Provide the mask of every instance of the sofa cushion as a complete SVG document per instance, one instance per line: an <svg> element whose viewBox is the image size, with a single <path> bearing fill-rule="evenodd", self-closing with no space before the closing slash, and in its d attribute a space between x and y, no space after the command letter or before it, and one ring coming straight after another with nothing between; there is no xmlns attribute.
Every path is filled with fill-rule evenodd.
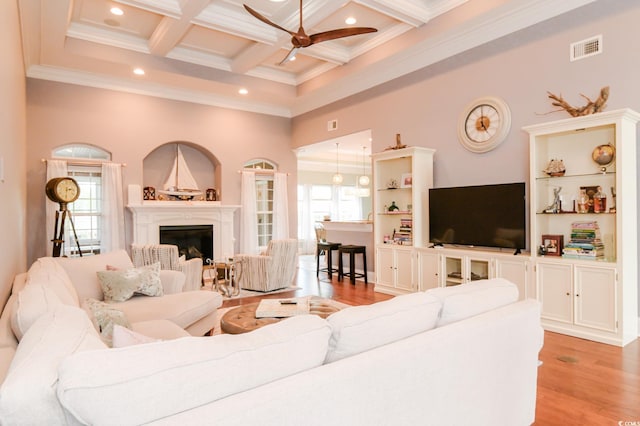
<svg viewBox="0 0 640 426"><path fill-rule="evenodd" d="M215 312L222 303L222 299L220 295L215 292L205 291L192 291L166 295L162 297L157 297L135 296L125 302L117 303L113 303L114 307L123 311L131 323L157 319L165 319L173 322L182 328L186 328L193 323L212 312Z"/></svg>
<svg viewBox="0 0 640 426"><path fill-rule="evenodd" d="M27 331L37 320L41 316L47 312L53 311L56 307L62 303L53 289L45 284L39 282L26 285L17 295L11 317L11 326L14 333L18 340L21 340L23 336Z"/></svg>
<svg viewBox="0 0 640 426"><path fill-rule="evenodd" d="M435 327L441 305L439 300L424 293L415 293L395 297L386 301L369 305L349 307L331 315L327 319L332 328L332 332L326 362L332 362L380 346L390 343Z"/></svg>
<svg viewBox="0 0 640 426"><path fill-rule="evenodd" d="M108 346L112 345L114 326L119 325L123 327L130 328L131 326L124 312L116 308L111 304L93 299L88 299L83 306L89 317L103 340Z"/></svg>
<svg viewBox="0 0 640 426"><path fill-rule="evenodd" d="M20 342L5 379L0 388L0 424L34 424L67 424L65 413L56 396L56 387L58 379L58 365L67 355L82 351L106 348L82 308L60 304L51 312L45 313L31 326Z"/></svg>
<svg viewBox="0 0 640 426"><path fill-rule="evenodd" d="M64 407L84 424L142 424L194 408L239 392L321 365L325 356L331 330L326 321L314 315L301 315L240 335L221 335L210 337L192 337L115 349L74 354L61 363L59 371L58 397Z"/></svg>
<svg viewBox="0 0 640 426"><path fill-rule="evenodd" d="M157 340L168 340L192 336L186 330L169 320L154 320L135 322L131 324L131 331L148 337Z"/></svg>
<svg viewBox="0 0 640 426"><path fill-rule="evenodd" d="M137 332L125 327L116 324L113 326L112 341L112 347L117 348L155 342L160 341L160 339L153 338Z"/></svg>
<svg viewBox="0 0 640 426"><path fill-rule="evenodd" d="M62 303L78 307L80 305L77 292L65 269L51 257L45 257L39 259L31 265L28 272L26 285L37 283L43 284L52 289L56 294Z"/></svg>
<svg viewBox="0 0 640 426"><path fill-rule="evenodd" d="M102 289L105 301L110 302L122 302L127 300L135 294L139 294L149 296L163 296L163 290L160 278L160 262L135 268L131 268L120 270L103 270L97 271L98 278Z"/></svg>
<svg viewBox="0 0 640 426"><path fill-rule="evenodd" d="M92 256L88 256L80 258L54 258L63 267L71 281L77 293L79 301L83 301L90 298L98 300L103 300L103 294L98 277L96 272L106 270L108 264L120 269L128 269L134 266L125 250L117 250L111 252Z"/></svg>
<svg viewBox="0 0 640 426"><path fill-rule="evenodd" d="M442 310L437 325L438 327L470 317L518 301L519 292L516 285L505 279L501 278L492 278L494 279L480 280L471 282L452 287L429 289L426 293L441 300L443 305Z"/></svg>

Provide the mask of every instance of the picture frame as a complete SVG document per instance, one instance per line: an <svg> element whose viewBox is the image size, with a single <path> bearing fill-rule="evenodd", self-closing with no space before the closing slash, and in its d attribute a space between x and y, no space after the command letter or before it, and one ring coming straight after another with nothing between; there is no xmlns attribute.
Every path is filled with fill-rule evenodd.
<svg viewBox="0 0 640 426"><path fill-rule="evenodd" d="M412 174L410 173L405 173L401 175L401 188L411 188L412 186Z"/></svg>
<svg viewBox="0 0 640 426"><path fill-rule="evenodd" d="M594 186L581 186L580 189L585 191L588 197L589 197L588 210L589 213L594 213L594 195L597 191L598 190L598 186L596 185Z"/></svg>
<svg viewBox="0 0 640 426"><path fill-rule="evenodd" d="M564 246L564 236L555 234L543 234L541 238L542 238L542 246L544 250L544 254L550 256L561 256Z"/></svg>

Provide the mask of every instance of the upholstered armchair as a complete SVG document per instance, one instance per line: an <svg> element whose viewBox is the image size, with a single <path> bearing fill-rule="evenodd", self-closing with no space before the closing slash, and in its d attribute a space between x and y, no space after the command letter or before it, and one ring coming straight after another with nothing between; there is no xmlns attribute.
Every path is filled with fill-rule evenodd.
<svg viewBox="0 0 640 426"><path fill-rule="evenodd" d="M297 239L285 239L283 240L271 240L264 254L258 255L237 255L233 258L240 261L242 266L242 272L240 280L240 287L244 289L256 291L267 292L291 286L296 275L298 257L297 250Z"/></svg>
<svg viewBox="0 0 640 426"><path fill-rule="evenodd" d="M203 266L202 259L196 258L186 260L180 256L177 245L163 244L132 245L132 246L132 259L133 263L136 267L160 262L161 269L166 270L177 270L183 272L186 278L183 291L199 290L202 286L202 276Z"/></svg>

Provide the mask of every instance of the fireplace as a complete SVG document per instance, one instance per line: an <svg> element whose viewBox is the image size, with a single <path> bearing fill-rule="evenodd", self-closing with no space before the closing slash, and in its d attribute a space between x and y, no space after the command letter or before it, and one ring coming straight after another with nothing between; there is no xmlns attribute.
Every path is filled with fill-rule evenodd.
<svg viewBox="0 0 640 426"><path fill-rule="evenodd" d="M213 246L212 255L219 259L228 258L234 256L234 212L240 207L232 205L222 205L218 202L196 201L148 201L134 200L128 207L133 215L132 219L133 227L133 244L160 244L160 227L189 226L197 226L206 225L212 227L215 238L211 237ZM130 193L132 192L131 187L136 185L130 185Z"/></svg>
<svg viewBox="0 0 640 426"><path fill-rule="evenodd" d="M159 226L159 240L161 244L170 244L178 246L180 256L184 255L186 259L199 258L204 262L214 259L213 244L213 225L182 225L178 226Z"/></svg>

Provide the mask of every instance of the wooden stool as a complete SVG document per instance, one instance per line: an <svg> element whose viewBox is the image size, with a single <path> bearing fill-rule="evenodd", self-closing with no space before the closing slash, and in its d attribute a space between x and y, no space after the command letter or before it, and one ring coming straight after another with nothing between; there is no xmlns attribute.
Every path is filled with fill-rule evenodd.
<svg viewBox="0 0 640 426"><path fill-rule="evenodd" d="M332 272L338 272L338 268L333 268L332 263L332 251L338 250L341 245L340 243L324 242L317 242L316 257L317 264L316 275L318 277L320 272L326 272L331 280ZM327 264L327 268L320 268L319 263L320 254L323 250L326 256Z"/></svg>
<svg viewBox="0 0 640 426"><path fill-rule="evenodd" d="M349 268L350 266L349 276L352 284L355 284L355 280L358 276L364 278L365 285L368 283L367 278L366 246L358 245L341 245L339 248L339 255L338 278L341 281L344 275L343 268L343 253L349 253ZM363 273L355 273L355 254L362 254L363 264Z"/></svg>

